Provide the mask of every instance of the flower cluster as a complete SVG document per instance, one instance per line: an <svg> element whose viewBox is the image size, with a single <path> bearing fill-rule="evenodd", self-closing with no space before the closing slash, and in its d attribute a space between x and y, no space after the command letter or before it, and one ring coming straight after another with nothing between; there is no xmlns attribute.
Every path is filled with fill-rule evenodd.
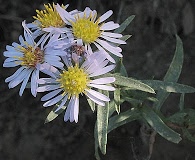
<svg viewBox="0 0 195 160"><path fill-rule="evenodd" d="M67 107L64 117L64 121L78 122L79 104L79 96L84 94L98 105L104 106L110 99L99 91L100 90L114 91L116 89L111 85L116 79L112 77L100 77L103 75L111 71L115 68L115 61L112 54L119 57L122 57L122 49L118 45L127 43L120 39L122 35L111 31L119 27L119 24L112 22L114 21L104 22L114 13L110 10L108 11L101 16L97 18L97 11L86 7L84 11L74 10L68 12L68 5L52 4L44 4L45 10L36 10L37 15L32 17L36 20L31 23L22 22L22 26L24 30L24 34L19 37L19 43L14 42L11 46L7 45L4 54L6 58L2 67L18 67L15 73L4 80L8 83L9 88L13 88L20 84L21 84L19 94L21 97L26 87L30 86L32 95L36 98L37 92L49 92L40 99L43 101L47 101L42 105L45 107L54 105L58 106L55 112L62 108L65 104ZM46 77L40 77L40 72L44 73Z"/></svg>

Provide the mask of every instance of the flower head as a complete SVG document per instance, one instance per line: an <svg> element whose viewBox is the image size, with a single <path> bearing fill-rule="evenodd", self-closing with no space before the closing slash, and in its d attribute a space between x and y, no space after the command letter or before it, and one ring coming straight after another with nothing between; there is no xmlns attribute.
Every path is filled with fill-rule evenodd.
<svg viewBox="0 0 195 160"><path fill-rule="evenodd" d="M24 21L22 24L24 28L24 39L21 35L19 38L20 44L16 43L12 43L12 46L7 45L6 47L7 51L4 52L4 57L8 57L4 62L3 67L14 67L19 66L19 69L11 76L7 78L6 78L5 82L9 82L9 88L13 88L19 84L22 83L19 94L21 96L31 76L31 92L33 96L36 96L36 89L38 86L37 79L39 79L39 71L41 71L52 76L54 76L55 75L51 72L55 72L57 71L53 66L60 68L62 68L64 64L60 62L60 58L59 56L61 52L55 50L51 43L55 41L55 37L51 38L47 45L43 45L46 43L41 39L36 43L35 42L31 32L26 26Z"/></svg>
<svg viewBox="0 0 195 160"><path fill-rule="evenodd" d="M56 34L58 34L59 37L62 34L67 32L68 30L68 28L66 28L66 24L62 19L56 9L54 2L53 4L47 3L49 4L44 4L45 9L41 10L36 10L37 15L32 17L36 20L34 22L30 23L27 24L27 27L31 29L33 32L33 34L32 34L34 38L39 37L37 36L41 36L46 39L47 39L53 35ZM64 9L68 9L66 8L70 5L62 5L60 6Z"/></svg>
<svg viewBox="0 0 195 160"><path fill-rule="evenodd" d="M88 56L86 60L80 65L76 64L74 65L67 65L67 69L56 75L57 78L42 78L37 81L43 86L38 87L36 91L41 92L50 91L46 95L41 98L42 101L48 101L42 105L46 107L59 103L59 105L56 111L63 107L67 102L67 109L64 117L64 121L68 121L73 122L73 121L78 122L79 104L79 96L84 94L93 101L98 104L104 106L110 99L106 96L92 88L100 89L105 90L111 91L115 90L113 86L105 85L115 81L115 78L111 77L97 78L96 77L104 74L114 69L115 65L107 65L109 61L106 59L106 55L101 51L92 54Z"/></svg>
<svg viewBox="0 0 195 160"><path fill-rule="evenodd" d="M99 50L103 50L107 55L107 57L111 62L115 62L113 58L110 56L108 52L109 52L119 57L122 57L121 51L122 52L121 48L116 46L116 44L126 44L126 42L120 39L123 35L116 33L109 32L119 27L119 24L115 23L112 21L104 23L105 20L109 18L112 14L113 12L110 10L108 11L98 18L97 19L97 14L96 10L91 11L91 9L87 7L83 12L79 12L73 15L69 14L68 13L68 12L58 5L56 5L56 9L63 20L67 24L71 26L71 31L75 40L78 45L82 45L84 43L86 49L90 54L92 53L92 49L91 44L94 44Z"/></svg>
<svg viewBox="0 0 195 160"><path fill-rule="evenodd" d="M35 21L34 23L38 25L41 28L47 28L51 26L59 28L62 27L66 26L65 25L64 21L63 21L58 13L55 8L55 4L53 2L52 6L49 2L48 4L44 4L45 10L36 10L37 14L36 16L33 16L34 19L38 21L38 22ZM62 8L66 9L68 7L63 5L62 4Z"/></svg>

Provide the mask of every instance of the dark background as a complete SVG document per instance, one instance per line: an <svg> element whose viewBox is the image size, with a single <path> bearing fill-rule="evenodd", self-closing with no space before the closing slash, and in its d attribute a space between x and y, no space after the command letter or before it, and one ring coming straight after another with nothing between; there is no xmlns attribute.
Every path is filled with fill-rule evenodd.
<svg viewBox="0 0 195 160"><path fill-rule="evenodd" d="M0 61L1 65L0 70L0 150L0 160L57 160L94 160L94 144L93 129L96 118L96 114L92 113L84 98L80 104L79 122L77 124L63 121L63 114L53 121L44 125L44 120L52 108L44 108L40 101L41 93L35 98L30 94L29 89L25 91L22 97L18 96L19 87L9 90L7 85L3 80L15 72L16 68L3 68L2 65L5 59L3 53L7 44L11 45L12 42L18 42L18 38L22 31L21 23L23 20L32 21L32 16L36 15L35 10L43 8L43 4L50 2L45 0L36 0L32 1L26 0L0 0ZM195 0L109 0L68 0L66 1L53 1L56 3L70 4L68 11L77 8L82 10L87 6L98 11L99 16L110 9L115 12L110 19L116 22L121 23L129 16L134 14L136 17L129 27L122 33L132 35L127 44L122 46L124 58L124 64L128 72L129 76L139 79L157 79L162 80L168 68L173 56L175 48L175 39L173 35L176 33L183 39L185 56L183 68L179 82L185 84L195 87L195 32L194 28L195 18ZM144 141L140 131L141 124L137 121L125 125L111 132L108 136L107 154L101 158L104 160L146 160L148 153L148 143ZM151 160L195 160L195 144L185 139L178 144L172 144L157 134ZM171 94L162 110L165 116L171 115L178 110L179 94ZM195 100L194 94L189 94L185 96L185 106L194 108Z"/></svg>

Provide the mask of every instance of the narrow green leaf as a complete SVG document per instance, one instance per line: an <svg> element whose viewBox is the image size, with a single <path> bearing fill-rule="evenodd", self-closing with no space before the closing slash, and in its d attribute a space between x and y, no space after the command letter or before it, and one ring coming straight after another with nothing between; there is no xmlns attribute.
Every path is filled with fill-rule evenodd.
<svg viewBox="0 0 195 160"><path fill-rule="evenodd" d="M187 113L186 119L188 120L186 120L187 122L186 121L187 125L189 125L189 127L193 125L195 125L195 109L187 108L182 111L186 113Z"/></svg>
<svg viewBox="0 0 195 160"><path fill-rule="evenodd" d="M108 123L109 107L109 103L105 103L107 104L104 106L98 106L97 109L97 135L98 139L99 147L102 153L102 154L106 154L106 150L107 138L107 131ZM108 91L102 91L106 96L110 96L109 95Z"/></svg>
<svg viewBox="0 0 195 160"><path fill-rule="evenodd" d="M183 112L176 112L176 113L167 118L166 120L172 123L177 124L180 126L184 126L184 123L186 120L187 113Z"/></svg>
<svg viewBox="0 0 195 160"><path fill-rule="evenodd" d="M122 61L122 58L121 58L117 61L116 65L117 64L115 68L115 73L120 73L121 76L129 77L128 76L125 66L124 68L124 65Z"/></svg>
<svg viewBox="0 0 195 160"><path fill-rule="evenodd" d="M112 99L109 103L109 118L115 111L115 101L113 100Z"/></svg>
<svg viewBox="0 0 195 160"><path fill-rule="evenodd" d="M185 125L186 126L189 128L193 127L195 124L195 110L190 108L184 108L182 111L178 112L177 112L171 116L167 118L167 120L180 125L183 126Z"/></svg>
<svg viewBox="0 0 195 160"><path fill-rule="evenodd" d="M158 100L154 97L152 97L146 92L144 92L136 90L132 90L131 88L123 87L121 90L121 95L122 99L123 99L131 103L132 102L138 105L141 103L145 102L146 100L154 102Z"/></svg>
<svg viewBox="0 0 195 160"><path fill-rule="evenodd" d="M142 80L142 82L148 85L154 89L155 90L162 90L166 92L179 93L193 93L195 92L195 88L190 86L185 85L173 82L162 81L156 80Z"/></svg>
<svg viewBox="0 0 195 160"><path fill-rule="evenodd" d="M88 103L90 107L93 112L95 111L95 102L88 98L87 99Z"/></svg>
<svg viewBox="0 0 195 160"><path fill-rule="evenodd" d="M123 99L133 105L133 107L135 107L141 104L143 101L141 100L129 97L123 97Z"/></svg>
<svg viewBox="0 0 195 160"><path fill-rule="evenodd" d="M119 39L122 39L120 40L126 41L133 35L125 35ZM117 45L119 45L118 43Z"/></svg>
<svg viewBox="0 0 195 160"><path fill-rule="evenodd" d="M115 106L116 111L119 115L120 111L120 88L116 88L114 92L114 96Z"/></svg>
<svg viewBox="0 0 195 160"><path fill-rule="evenodd" d="M130 16L121 24L119 28L115 29L114 33L115 32L116 33L122 33L126 28L132 21L135 17L135 15L132 15Z"/></svg>
<svg viewBox="0 0 195 160"><path fill-rule="evenodd" d="M53 120L66 109L66 106L64 106L59 110L57 112L53 112L58 108L58 105L55 105L55 106L52 110L48 115L45 121L45 123L51 122Z"/></svg>
<svg viewBox="0 0 195 160"><path fill-rule="evenodd" d="M100 160L101 159L99 154L98 145L99 147L98 136L97 125L97 121L94 128L94 132L95 144L95 156L96 160Z"/></svg>
<svg viewBox="0 0 195 160"><path fill-rule="evenodd" d="M143 118L148 122L153 129L163 137L168 140L175 143L179 143L181 140L180 134L179 134L167 126L162 120L151 108L147 107L144 107L141 109Z"/></svg>
<svg viewBox="0 0 195 160"><path fill-rule="evenodd" d="M155 93L155 92L151 87L146 84L145 84L140 81L136 80L132 78L122 76L114 74L111 76L115 77L116 80L115 80L114 84L121 86L130 87L132 89L139 90L151 93Z"/></svg>
<svg viewBox="0 0 195 160"><path fill-rule="evenodd" d="M183 63L183 46L182 41L178 35L176 35L176 48L174 56L172 61L166 74L164 78L164 81L169 82L177 82L178 79L180 75ZM171 93L167 93L167 92L163 90L159 90L157 94L157 96L158 102L154 103L154 107L158 110L160 110L160 109L162 105L169 95Z"/></svg>
<svg viewBox="0 0 195 160"><path fill-rule="evenodd" d="M179 106L180 111L182 111L184 108L184 94L185 96L184 92L182 95L181 93Z"/></svg>
<svg viewBox="0 0 195 160"><path fill-rule="evenodd" d="M195 142L195 137L193 136L192 135L186 128L183 128L182 131L183 131L183 135L190 140L190 141Z"/></svg>
<svg viewBox="0 0 195 160"><path fill-rule="evenodd" d="M110 118L109 121L108 129L108 133L116 128L117 128L132 121L137 120L141 118L141 114L140 113L138 110L134 108L134 109L129 110L125 112L123 112L118 115L116 115Z"/></svg>

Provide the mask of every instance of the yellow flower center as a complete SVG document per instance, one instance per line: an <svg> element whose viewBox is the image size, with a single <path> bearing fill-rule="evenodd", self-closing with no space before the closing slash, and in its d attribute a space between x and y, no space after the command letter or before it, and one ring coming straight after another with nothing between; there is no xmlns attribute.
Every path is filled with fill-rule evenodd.
<svg viewBox="0 0 195 160"><path fill-rule="evenodd" d="M46 28L51 26L54 27L61 27L65 26L65 24L63 20L62 20L55 7L55 4L51 5L49 2L48 4L44 4L45 10L36 10L37 14L37 16L33 16L34 19L38 20L41 24L37 24L42 28ZM66 8L63 5L61 6L64 8ZM36 23L35 21L34 23Z"/></svg>
<svg viewBox="0 0 195 160"><path fill-rule="evenodd" d="M44 61L44 54L42 50L38 47L35 49L31 46L29 45L27 45L27 48L21 47L20 45L19 50L19 51L23 53L25 55L22 57L17 57L19 58L15 57L23 62L19 63L23 66L31 67L35 67L37 63L43 63Z"/></svg>
<svg viewBox="0 0 195 160"><path fill-rule="evenodd" d="M76 95L77 96L81 93L83 93L86 88L87 90L87 84L89 81L87 74L86 74L82 68L79 68L77 64L73 67L69 67L67 71L63 71L63 72L64 73L60 74L60 78L56 81L59 81L61 85L61 88L65 89L63 94L69 93L68 94L69 99L72 95Z"/></svg>
<svg viewBox="0 0 195 160"><path fill-rule="evenodd" d="M72 27L73 33L75 37L83 40L85 44L86 43L89 44L94 42L100 35L101 34L100 27L98 24L99 19L95 22L94 23L96 16L95 14L93 17L91 13L87 19L85 12L84 15L81 19L79 16L75 17L76 21L74 23L72 20L71 24L72 22Z"/></svg>

